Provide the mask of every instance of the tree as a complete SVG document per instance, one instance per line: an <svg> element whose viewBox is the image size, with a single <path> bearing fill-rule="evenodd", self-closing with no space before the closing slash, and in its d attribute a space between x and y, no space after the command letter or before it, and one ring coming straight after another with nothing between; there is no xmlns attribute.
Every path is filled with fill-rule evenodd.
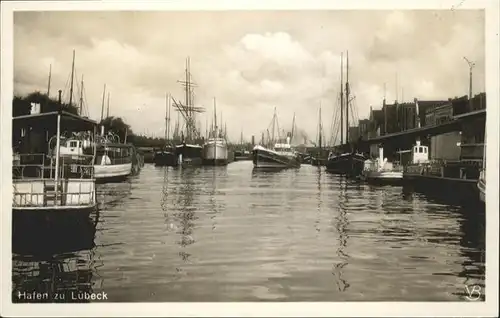
<svg viewBox="0 0 500 318"><path fill-rule="evenodd" d="M12 113L13 117L25 115L29 115L31 113L32 103L40 104L40 112L44 113L49 112L56 111L60 109L73 114L78 114L78 109L74 104L70 105L67 103L62 103L60 104L58 100L53 99L46 95L40 92L36 91L25 96L15 96L13 100L12 107Z"/></svg>
<svg viewBox="0 0 500 318"><path fill-rule="evenodd" d="M127 142L132 142L133 140L133 132L130 126L124 122L122 118L120 117L109 116L101 121L100 125L104 126L105 132L110 131L119 136L121 142L125 141L125 137L127 134Z"/></svg>

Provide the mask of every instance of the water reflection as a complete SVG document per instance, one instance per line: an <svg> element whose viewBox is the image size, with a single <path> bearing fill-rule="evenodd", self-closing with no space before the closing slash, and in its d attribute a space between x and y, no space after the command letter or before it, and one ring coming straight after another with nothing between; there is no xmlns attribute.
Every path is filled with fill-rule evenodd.
<svg viewBox="0 0 500 318"><path fill-rule="evenodd" d="M466 285L484 287L484 213L439 202L398 187L373 187L328 174L323 169L306 165L297 170L279 171L252 171L252 162L237 162L225 167L211 167L180 169L146 165L139 176L128 183L99 186L101 205L95 238L80 241L79 247L65 247L36 259L31 255L13 258L16 290L31 290L36 285L39 290L74 290L107 292L113 302L132 301L302 301L391 300L396 301L467 300ZM67 239L64 243L76 244L77 239ZM46 284L53 283L58 286L53 288ZM26 264L26 256L33 262ZM29 278L30 270L36 278ZM71 272L70 277L62 272Z"/></svg>
<svg viewBox="0 0 500 318"><path fill-rule="evenodd" d="M100 281L98 270L101 262L95 251L95 245L94 241L96 230L96 225L99 221L100 212L97 210L89 216L81 217L78 223L66 223L56 227L52 226L47 233L41 222L37 230L30 232L31 241L13 239L13 251L12 264L13 268L12 279L13 286L12 301L16 303L29 302L89 302L93 289Z"/></svg>
<svg viewBox="0 0 500 318"><path fill-rule="evenodd" d="M348 264L349 255L346 252L348 235L346 231L348 224L347 212L346 207L349 203L349 199L347 191L347 179L340 177L338 179L338 205L336 208L339 214L335 218L336 229L338 234L338 247L336 251L338 258L337 262L333 263L332 273L335 278L335 282L337 287L340 292L343 292L350 286L343 277L343 273L344 269Z"/></svg>
<svg viewBox="0 0 500 318"><path fill-rule="evenodd" d="M196 177L200 175L200 169L180 169L182 182L178 187L178 191L176 194L177 198L175 204L177 212L173 214L175 219L178 221L179 225L177 233L181 236L179 241L176 242L184 249L178 253L183 261L187 262L191 254L187 252L186 247L195 243L193 232L194 226L194 221L198 219L196 215L196 194L200 189L195 185L197 185L194 181Z"/></svg>

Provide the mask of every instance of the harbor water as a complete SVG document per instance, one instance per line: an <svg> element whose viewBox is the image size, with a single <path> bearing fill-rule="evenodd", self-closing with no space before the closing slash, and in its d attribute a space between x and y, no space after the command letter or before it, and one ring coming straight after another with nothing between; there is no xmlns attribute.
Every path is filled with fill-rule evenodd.
<svg viewBox="0 0 500 318"><path fill-rule="evenodd" d="M123 183L98 185L99 211L92 215L88 231L81 231L77 237L65 237L65 247L56 252L40 250L37 256L13 254L13 302L21 302L28 292L49 293L52 301L56 301L52 294L63 293L66 301L89 301L85 297L71 299L73 293L105 293L108 302L223 301L346 301L351 300L374 301L458 301L472 298L484 300L485 219L484 210L450 205L398 187L366 185L327 173L321 168L305 165L300 168L276 172L253 171L251 161L242 161L225 167L175 168L145 166L140 174Z"/></svg>

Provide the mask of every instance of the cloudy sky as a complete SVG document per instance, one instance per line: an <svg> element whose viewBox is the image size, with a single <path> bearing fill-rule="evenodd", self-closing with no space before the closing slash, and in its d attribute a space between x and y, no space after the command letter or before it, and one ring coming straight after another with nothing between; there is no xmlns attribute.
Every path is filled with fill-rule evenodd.
<svg viewBox="0 0 500 318"><path fill-rule="evenodd" d="M384 82L388 101L394 100L398 89L398 100L441 99L468 94L468 68L464 55L476 63L473 76L473 93L484 91L484 12L477 10L422 11L252 11L116 12L16 12L14 18L14 94L26 94L36 90L46 92L50 64L52 68L51 96L56 97L58 88L64 90L64 99L69 100L68 80L71 73L72 49L76 51L75 67L78 80L84 75L85 97L91 118L99 119L104 83L110 95L110 114L124 118L136 133L162 136L164 129L165 95L169 91L176 99L183 99L182 86L176 81L183 80L186 56L191 58L191 72L196 83L196 104L205 107L207 112L199 117L204 132L205 118L213 117L213 96L217 101L217 108L226 123L230 139L238 140L242 130L247 139L254 133L257 137L269 126L275 106L281 127L289 128L295 112L297 125L314 139L317 133L318 109L322 104L323 122L328 134L334 112L338 109L338 98L340 82L340 53L349 50L349 77L359 119L369 116L369 107L379 108L384 95Z"/></svg>

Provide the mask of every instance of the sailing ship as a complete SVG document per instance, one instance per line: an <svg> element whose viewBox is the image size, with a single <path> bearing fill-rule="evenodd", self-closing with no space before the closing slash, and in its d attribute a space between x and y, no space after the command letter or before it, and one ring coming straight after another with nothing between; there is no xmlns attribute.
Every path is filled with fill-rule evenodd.
<svg viewBox="0 0 500 318"><path fill-rule="evenodd" d="M341 56L341 91L340 95L341 123L341 145L338 147L336 152L330 152L327 159L326 170L329 172L357 177L362 175L367 157L362 153L358 152L349 141L349 112L350 102L349 69L349 64L348 51L347 53L347 62L345 90L346 100L344 105L343 68L343 53ZM346 113L345 119L346 121L346 144L343 144L343 134L344 130L343 127L344 119L343 112L344 106Z"/></svg>
<svg viewBox="0 0 500 318"><path fill-rule="evenodd" d="M227 142L224 135L223 135L218 126L216 112L216 100L214 97L214 121L213 128L209 135L208 139L203 146L203 165L227 165L229 161L229 154Z"/></svg>
<svg viewBox="0 0 500 318"><path fill-rule="evenodd" d="M193 91L194 84L191 80L190 65L190 58L188 57L186 61L185 81L179 81L185 87L185 105L173 98L174 107L183 117L185 121L185 134L181 131L181 143L175 146L175 153L177 160L177 166L200 166L202 163L202 152L203 148L201 144L203 143L200 133L196 126L196 113L200 113L205 110L201 107L193 105L194 96Z"/></svg>
<svg viewBox="0 0 500 318"><path fill-rule="evenodd" d="M268 144L268 148L261 145L254 146L252 153L254 168L261 169L270 168L268 169L299 168L301 164L297 154L292 147L290 143L291 139L288 135L285 142L280 142L274 143L274 134L275 128L279 128L277 120L276 108L275 107L273 119L271 125L273 126L272 131L272 137ZM278 142L280 139L278 135Z"/></svg>
<svg viewBox="0 0 500 318"><path fill-rule="evenodd" d="M321 105L320 103L319 111L319 115L318 136L318 144L319 148L314 156L311 156L310 161L311 161L311 165L321 167L319 166L324 166L326 163L326 158L323 157L323 147L322 149L323 143L322 145L323 137L323 129L321 115Z"/></svg>
<svg viewBox="0 0 500 318"><path fill-rule="evenodd" d="M156 166L178 166L178 159L176 153L176 147L169 143L170 125L171 98L171 97L168 93L166 96L166 103L165 126L165 144L163 149L159 150L154 153L153 161Z"/></svg>

